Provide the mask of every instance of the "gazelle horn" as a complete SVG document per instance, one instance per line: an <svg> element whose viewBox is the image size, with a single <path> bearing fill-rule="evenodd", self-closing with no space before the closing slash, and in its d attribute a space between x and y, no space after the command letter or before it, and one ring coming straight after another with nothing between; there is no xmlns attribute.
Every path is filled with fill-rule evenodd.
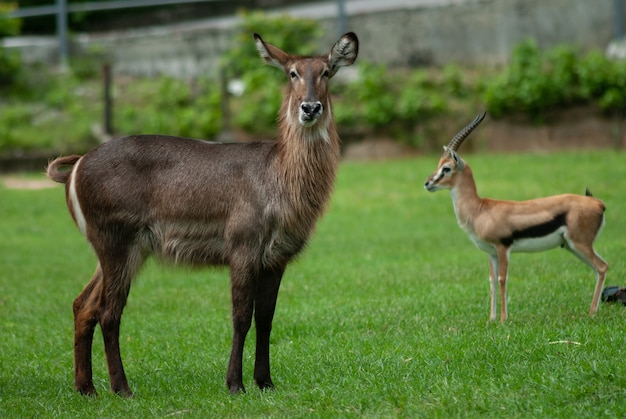
<svg viewBox="0 0 626 419"><path fill-rule="evenodd" d="M443 155L450 154L447 150L451 150L456 151L463 142L469 135L482 121L486 115L486 111L482 115L478 115L475 119L464 128L451 140L446 149Z"/></svg>

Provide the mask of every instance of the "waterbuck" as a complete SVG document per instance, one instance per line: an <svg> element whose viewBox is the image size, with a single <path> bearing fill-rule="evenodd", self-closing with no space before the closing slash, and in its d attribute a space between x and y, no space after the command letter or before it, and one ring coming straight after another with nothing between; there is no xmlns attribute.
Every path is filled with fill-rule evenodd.
<svg viewBox="0 0 626 419"><path fill-rule="evenodd" d="M75 388L82 394L96 395L92 377L92 344L95 325L100 323L112 391L125 396L132 396L122 364L119 342L120 322L133 279L149 255L177 264L206 265L225 265L230 268L232 307L233 338L226 383L231 393L243 392L242 357L245 339L254 315L257 336L254 380L261 389L274 388L270 373L269 341L278 291L285 268L304 247L330 197L340 156L339 140L332 114L328 83L340 67L352 65L357 58L359 42L354 32L340 37L327 55L304 57L288 54L254 34L257 49L264 62L282 69L288 78L288 86L280 109L277 141L223 144L161 135L137 135L114 139L81 156L76 155L58 158L50 163L47 172L52 180L65 184L67 207L77 226L91 244L99 262L93 277L73 303L75 329L74 342Z"/></svg>

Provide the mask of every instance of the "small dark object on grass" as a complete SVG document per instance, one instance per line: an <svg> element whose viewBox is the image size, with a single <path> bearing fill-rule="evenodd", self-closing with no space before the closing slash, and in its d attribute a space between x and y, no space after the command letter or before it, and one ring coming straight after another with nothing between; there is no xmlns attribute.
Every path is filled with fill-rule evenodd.
<svg viewBox="0 0 626 419"><path fill-rule="evenodd" d="M602 301L608 303L613 303L620 302L626 306L626 287L612 286L608 286L603 290L602 295Z"/></svg>

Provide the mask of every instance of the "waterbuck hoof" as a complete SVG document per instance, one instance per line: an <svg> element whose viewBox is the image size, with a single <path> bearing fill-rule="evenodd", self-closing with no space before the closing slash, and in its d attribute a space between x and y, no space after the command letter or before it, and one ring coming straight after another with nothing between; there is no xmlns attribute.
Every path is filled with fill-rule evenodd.
<svg viewBox="0 0 626 419"><path fill-rule="evenodd" d="M243 384L235 384L233 385L229 385L229 391L231 395L242 394L246 392L245 387L244 388Z"/></svg>
<svg viewBox="0 0 626 419"><path fill-rule="evenodd" d="M134 395L132 391L128 388L124 389L118 390L114 390L114 393L122 397L127 398L132 398Z"/></svg>
<svg viewBox="0 0 626 419"><path fill-rule="evenodd" d="M261 390L266 391L270 391L275 389L275 387L271 379L266 379L268 380L261 380L263 381L255 380L257 385Z"/></svg>
<svg viewBox="0 0 626 419"><path fill-rule="evenodd" d="M97 397L97 392L94 387L92 383L88 383L84 385L80 385L76 384L75 386L75 390L81 394L81 395L93 397Z"/></svg>

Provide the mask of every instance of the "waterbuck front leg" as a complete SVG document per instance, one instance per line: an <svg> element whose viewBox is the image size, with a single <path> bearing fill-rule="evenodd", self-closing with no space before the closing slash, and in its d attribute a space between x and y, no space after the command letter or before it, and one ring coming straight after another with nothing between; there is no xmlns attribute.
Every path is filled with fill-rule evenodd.
<svg viewBox="0 0 626 419"><path fill-rule="evenodd" d="M271 270L266 270L261 273L256 291L255 300L255 310L254 314L255 318L256 334L256 352L255 359L254 378L256 383L260 389L273 389L274 385L271 379L270 368L270 337L277 298L282 276L286 267L282 267Z"/></svg>
<svg viewBox="0 0 626 419"><path fill-rule="evenodd" d="M241 392L245 392L242 375L242 365L243 351L246 337L251 325L252 318L254 307L254 293L258 276L254 269L246 266L240 266L239 264L231 263L231 288L232 310L233 338L231 352L226 380L226 384L231 394L235 394Z"/></svg>
<svg viewBox="0 0 626 419"><path fill-rule="evenodd" d="M74 384L77 391L85 395L97 395L92 379L92 344L95 327L99 320L99 313L102 288L102 271L99 264L91 280L73 302L74 323L74 357L75 377Z"/></svg>

